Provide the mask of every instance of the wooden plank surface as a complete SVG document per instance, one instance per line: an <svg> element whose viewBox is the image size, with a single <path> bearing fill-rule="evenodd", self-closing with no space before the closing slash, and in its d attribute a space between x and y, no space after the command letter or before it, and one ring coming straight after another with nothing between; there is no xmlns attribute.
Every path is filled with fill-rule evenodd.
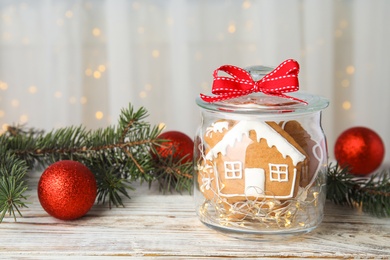
<svg viewBox="0 0 390 260"><path fill-rule="evenodd" d="M85 257L82 259L102 259L125 256L138 258L143 257L167 259L197 259L217 257L236 258L281 258L379 258L390 259L390 219L375 218L352 210L327 203L323 223L316 229L310 233L292 238L284 237L266 240L245 240L227 236L204 226L197 218L194 209L192 196L176 194L160 194L156 186L149 190L147 185L137 186L136 191L131 193L132 198L125 201L125 208L108 209L106 205L95 205L85 217L72 221L63 221L50 217L41 207L36 194L37 178L31 180L29 195L29 208L23 210L23 217L14 222L13 218L7 216L0 225L0 259L43 259Z"/></svg>

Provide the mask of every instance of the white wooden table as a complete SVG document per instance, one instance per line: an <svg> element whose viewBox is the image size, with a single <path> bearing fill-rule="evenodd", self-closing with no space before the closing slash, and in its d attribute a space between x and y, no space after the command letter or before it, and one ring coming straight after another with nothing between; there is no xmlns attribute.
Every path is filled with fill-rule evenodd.
<svg viewBox="0 0 390 260"><path fill-rule="evenodd" d="M310 233L286 240L258 241L237 239L222 234L208 228L199 221L194 211L192 195L160 194L156 186L149 190L146 184L131 193L131 200L125 200L125 208L108 209L106 205L95 205L84 218L72 221L62 221L51 217L41 208L36 192L37 178L30 180L29 207L22 211L24 217L15 222L12 217L7 216L0 225L0 259L50 259L55 258L68 259L91 258L96 259L121 257L174 259L231 258L285 258L361 258L390 259L390 219L381 219L358 213L353 210L327 203L323 223L316 229Z"/></svg>

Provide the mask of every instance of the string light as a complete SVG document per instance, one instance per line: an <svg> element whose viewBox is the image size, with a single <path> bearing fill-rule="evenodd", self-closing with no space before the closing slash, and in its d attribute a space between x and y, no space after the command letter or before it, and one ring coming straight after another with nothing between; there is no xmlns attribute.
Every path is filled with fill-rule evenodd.
<svg viewBox="0 0 390 260"><path fill-rule="evenodd" d="M87 98L84 96L80 98L80 102L83 106L84 105L87 103Z"/></svg>
<svg viewBox="0 0 390 260"><path fill-rule="evenodd" d="M7 90L8 88L8 84L5 82L0 81L0 90Z"/></svg>
<svg viewBox="0 0 390 260"><path fill-rule="evenodd" d="M243 0L242 7L244 9L248 9L252 6L251 5L250 1L245 0L244 2Z"/></svg>
<svg viewBox="0 0 390 260"><path fill-rule="evenodd" d="M85 70L85 75L87 76L91 76L93 72L93 71L89 68Z"/></svg>
<svg viewBox="0 0 390 260"><path fill-rule="evenodd" d="M19 120L22 124L27 122L28 120L28 116L25 114L24 114L20 116Z"/></svg>
<svg viewBox="0 0 390 260"><path fill-rule="evenodd" d="M73 12L71 10L67 10L69 11L66 11L65 16L68 18L72 18L73 16Z"/></svg>
<svg viewBox="0 0 390 260"><path fill-rule="evenodd" d="M144 90L151 91L152 89L152 85L150 84L145 84L144 88L146 89Z"/></svg>
<svg viewBox="0 0 390 260"><path fill-rule="evenodd" d="M92 32L93 36L97 37L101 35L101 30L98 28L93 28Z"/></svg>
<svg viewBox="0 0 390 260"><path fill-rule="evenodd" d="M354 74L355 71L355 67L351 65L349 66L347 66L346 69L346 73L350 75Z"/></svg>
<svg viewBox="0 0 390 260"><path fill-rule="evenodd" d="M343 31L339 29L336 29L334 33L334 37L336 38L340 38L343 34Z"/></svg>
<svg viewBox="0 0 390 260"><path fill-rule="evenodd" d="M2 126L2 130L4 131L8 131L7 130L9 126L8 124L3 124Z"/></svg>
<svg viewBox="0 0 390 260"><path fill-rule="evenodd" d="M104 116L103 112L99 111L98 110L95 114L95 118L99 120L103 119Z"/></svg>
<svg viewBox="0 0 390 260"><path fill-rule="evenodd" d="M313 211L318 207L318 195L323 186L313 186L301 192L306 195L300 196L282 201L272 197L268 193L268 198L258 197L235 202L230 202L225 198L221 198L219 192L213 188L208 191L214 194L212 199L205 200L199 211L201 218L212 220L216 224L221 226L238 227L241 229L256 230L263 229L274 230L287 229L299 227L311 226L316 219L313 215ZM197 167L200 176L205 178L210 175L210 170L213 167L206 167L201 163L206 161L201 160Z"/></svg>
<svg viewBox="0 0 390 260"><path fill-rule="evenodd" d="M339 27L342 29L346 29L348 26L348 21L343 19L343 21L342 19L339 23Z"/></svg>
<svg viewBox="0 0 390 260"><path fill-rule="evenodd" d="M152 56L153 58L157 58L161 55L160 54L159 50L153 50L152 52Z"/></svg>
<svg viewBox="0 0 390 260"><path fill-rule="evenodd" d="M58 91L57 90L54 94L54 97L57 98L61 98L62 96L62 92Z"/></svg>
<svg viewBox="0 0 390 260"><path fill-rule="evenodd" d="M139 94L139 97L142 98L146 98L147 94L145 91L141 91Z"/></svg>
<svg viewBox="0 0 390 260"><path fill-rule="evenodd" d="M349 87L350 83L351 82L347 79L344 79L343 81L342 79L341 86L346 88Z"/></svg>
<svg viewBox="0 0 390 260"><path fill-rule="evenodd" d="M348 110L351 109L351 103L348 101L344 101L342 104L342 106L344 110Z"/></svg>
<svg viewBox="0 0 390 260"><path fill-rule="evenodd" d="M14 99L12 100L11 101L11 106L16 107L18 107L20 103L18 99Z"/></svg>
<svg viewBox="0 0 390 260"><path fill-rule="evenodd" d="M232 34L236 32L236 28L235 23L234 25L233 23L229 25L228 28L228 32Z"/></svg>
<svg viewBox="0 0 390 260"><path fill-rule="evenodd" d="M32 85L32 86L29 87L28 90L29 93L34 94L37 92L37 87Z"/></svg>
<svg viewBox="0 0 390 260"><path fill-rule="evenodd" d="M101 72L105 72L106 68L106 66L102 64L103 65L99 65L98 68L98 70Z"/></svg>
<svg viewBox="0 0 390 260"><path fill-rule="evenodd" d="M101 78L101 72L99 71L94 71L93 76L93 77L97 79Z"/></svg>

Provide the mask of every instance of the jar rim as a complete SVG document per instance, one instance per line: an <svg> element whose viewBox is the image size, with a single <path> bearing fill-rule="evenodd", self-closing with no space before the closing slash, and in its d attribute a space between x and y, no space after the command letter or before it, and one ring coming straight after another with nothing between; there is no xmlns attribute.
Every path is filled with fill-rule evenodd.
<svg viewBox="0 0 390 260"><path fill-rule="evenodd" d="M319 111L324 109L329 106L329 101L324 97L301 92L302 93L289 93L289 96L305 101L308 104L291 99L268 95L261 93L255 93L240 97L222 101L211 103L203 101L200 97L196 97L196 102L199 107L212 111L233 113L256 114L272 114L287 113L298 114Z"/></svg>

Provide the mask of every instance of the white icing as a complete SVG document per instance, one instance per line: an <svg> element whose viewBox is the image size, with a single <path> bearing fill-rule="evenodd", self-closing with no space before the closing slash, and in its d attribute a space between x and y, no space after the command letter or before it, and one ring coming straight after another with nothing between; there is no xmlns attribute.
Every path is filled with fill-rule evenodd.
<svg viewBox="0 0 390 260"><path fill-rule="evenodd" d="M225 161L224 164L225 179L242 179L242 162L240 161Z"/></svg>
<svg viewBox="0 0 390 260"><path fill-rule="evenodd" d="M223 155L226 155L227 147L234 147L235 143L241 141L244 135L249 137L249 133L252 129L256 132L257 138L257 143L262 138L266 140L269 147L275 146L285 159L289 156L292 160L295 167L299 162L301 162L305 159L305 155L304 155L275 130L270 126L264 122L256 121L247 121L243 120L238 123L228 132L224 135L223 139L212 148L206 155L206 160L211 160L219 155L217 154L220 153ZM217 122L211 126L215 129L215 125L219 123L228 123L226 122Z"/></svg>
<svg viewBox="0 0 390 260"><path fill-rule="evenodd" d="M270 162L269 167L270 177L270 181L287 182L288 182L288 165L286 164L271 164ZM282 171L282 168L286 170ZM276 178L274 177L275 175L276 177Z"/></svg>
<svg viewBox="0 0 390 260"><path fill-rule="evenodd" d="M228 130L228 124L230 124L226 121L220 121L222 122L218 122L212 123L212 125L208 127L207 126L206 132L206 136L211 137L212 137L212 133L218 132L222 133L224 129Z"/></svg>

